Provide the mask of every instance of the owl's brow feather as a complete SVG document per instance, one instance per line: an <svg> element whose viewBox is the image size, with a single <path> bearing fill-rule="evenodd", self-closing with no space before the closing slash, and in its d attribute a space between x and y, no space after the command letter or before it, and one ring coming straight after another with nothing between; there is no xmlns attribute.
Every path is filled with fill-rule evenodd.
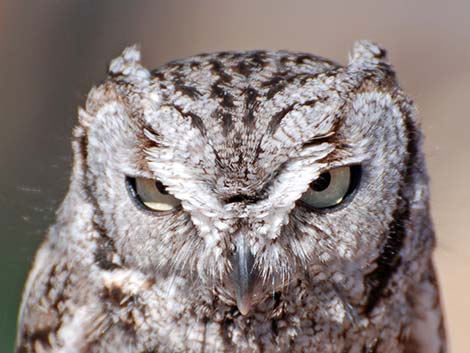
<svg viewBox="0 0 470 353"><path fill-rule="evenodd" d="M184 112L183 108L175 104L172 104L171 107L172 107L178 111L182 116L191 118L191 125L193 128L197 128L200 132L202 136L206 136L207 132L206 126L204 124L202 118L198 115L192 112Z"/></svg>
<svg viewBox="0 0 470 353"><path fill-rule="evenodd" d="M304 102L296 102L291 104L285 108L272 115L270 122L268 124L267 131L270 135L274 135L280 125L283 118L289 113L294 110L304 106L314 107L316 103L321 103L326 101L328 99L325 97L319 97L314 99L308 100Z"/></svg>

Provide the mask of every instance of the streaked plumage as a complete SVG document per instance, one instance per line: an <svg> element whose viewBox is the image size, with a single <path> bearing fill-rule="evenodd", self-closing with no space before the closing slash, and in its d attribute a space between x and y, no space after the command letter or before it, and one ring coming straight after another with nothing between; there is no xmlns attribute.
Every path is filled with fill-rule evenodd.
<svg viewBox="0 0 470 353"><path fill-rule="evenodd" d="M38 254L26 286L19 324L18 352L388 352L438 353L446 350L439 295L431 258L434 239L428 204L429 192L420 131L412 102L401 90L381 48L365 41L356 43L347 67L309 54L278 51L227 52L202 55L170 63L151 72L142 66L138 49L130 47L110 64L108 79L89 93L85 108L81 109L73 140L74 160L70 189ZM319 195L336 182L338 188Z"/></svg>

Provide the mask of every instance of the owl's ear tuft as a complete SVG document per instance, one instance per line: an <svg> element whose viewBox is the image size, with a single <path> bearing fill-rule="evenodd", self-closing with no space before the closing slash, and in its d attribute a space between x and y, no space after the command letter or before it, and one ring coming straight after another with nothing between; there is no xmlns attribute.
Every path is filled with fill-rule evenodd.
<svg viewBox="0 0 470 353"><path fill-rule="evenodd" d="M386 50L381 47L377 44L370 41L365 40L361 40L354 43L352 52L349 58L349 67L354 69L358 69L362 70L367 69L375 69L381 66L389 66L387 59Z"/></svg>
<svg viewBox="0 0 470 353"><path fill-rule="evenodd" d="M137 45L133 45L124 49L124 50L120 56L112 60L109 66L108 73L111 78L115 78L119 77L119 79L130 83L134 83L139 81L146 80L150 77L150 72L145 68L141 64L141 55L140 50Z"/></svg>

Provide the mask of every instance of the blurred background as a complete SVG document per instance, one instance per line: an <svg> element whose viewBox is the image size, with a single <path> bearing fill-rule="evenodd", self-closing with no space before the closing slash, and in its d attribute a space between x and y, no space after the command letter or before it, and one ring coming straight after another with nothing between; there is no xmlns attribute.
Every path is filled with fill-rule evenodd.
<svg viewBox="0 0 470 353"><path fill-rule="evenodd" d="M436 259L447 315L448 332L453 352L469 353L470 281L470 119L468 107L470 100L470 1L401 0L387 1L260 1L174 0L170 1L84 0L77 1L41 0L0 0L0 9L0 311L0 352L12 352L18 306L24 281L34 253L48 226L54 219L54 212L66 192L71 163L70 137L76 118L77 106L82 105L89 89L104 79L107 63L129 44L140 43L145 66L152 68L171 60L202 52L238 49L287 49L310 52L345 63L354 40L363 38L377 41L387 48L402 85L416 99L426 136L426 149L432 184L432 209L438 240Z"/></svg>

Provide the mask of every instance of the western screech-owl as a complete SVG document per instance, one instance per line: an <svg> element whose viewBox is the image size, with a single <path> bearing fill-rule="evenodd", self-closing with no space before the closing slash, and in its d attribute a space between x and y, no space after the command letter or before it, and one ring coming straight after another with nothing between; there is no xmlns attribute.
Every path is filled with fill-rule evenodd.
<svg viewBox="0 0 470 353"><path fill-rule="evenodd" d="M110 64L107 81L91 90L73 136L74 163L69 191L47 236L38 253L26 287L20 315L17 352L319 352L434 353L446 351L438 289L431 258L435 241L428 207L429 192L420 131L412 101L401 90L383 49L370 42L356 42L347 67L310 54L276 51L219 52L175 61L151 72L142 66L138 49L131 46Z"/></svg>

